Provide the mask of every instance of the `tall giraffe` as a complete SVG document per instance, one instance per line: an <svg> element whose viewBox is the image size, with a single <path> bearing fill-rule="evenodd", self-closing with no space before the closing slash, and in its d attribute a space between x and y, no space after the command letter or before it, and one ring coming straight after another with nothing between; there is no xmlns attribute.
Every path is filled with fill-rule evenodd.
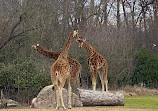
<svg viewBox="0 0 158 111"><path fill-rule="evenodd" d="M81 68L82 69L81 65L77 60L70 57L66 58L68 59L70 65L71 71L71 76L74 81L78 84L78 82L79 84L78 77L81 72ZM34 45L31 47L33 47L41 54L47 57L52 58L56 60L57 60L59 55L60 55L61 51L53 51L47 50L39 46L39 44ZM80 87L81 85L81 80L80 82Z"/></svg>
<svg viewBox="0 0 158 111"><path fill-rule="evenodd" d="M102 91L104 91L105 88L104 87L105 83L106 85L106 91L108 91L108 83L107 76L108 66L107 62L102 55L100 55L92 45L91 45L85 40L81 37L77 36L76 39L77 37L77 41L79 44L80 49L82 47L84 47L86 49L89 54L88 59L89 70L90 70L92 81L93 90L96 90L96 85L97 73L99 73L99 76L101 80L102 87ZM100 69L102 69L102 73L101 74Z"/></svg>
<svg viewBox="0 0 158 111"><path fill-rule="evenodd" d="M62 104L63 109L66 109L63 101L62 90L65 84L65 83L67 79L68 87L68 108L71 108L71 86L70 81L71 77L70 72L70 66L67 58L68 56L68 50L69 50L72 39L77 35L77 30L76 32L75 30L71 32L69 37L68 41L58 57L58 58L53 64L51 67L51 79L54 86L54 88L56 92L57 105L56 109L59 109L60 105L60 100L61 102L61 106Z"/></svg>

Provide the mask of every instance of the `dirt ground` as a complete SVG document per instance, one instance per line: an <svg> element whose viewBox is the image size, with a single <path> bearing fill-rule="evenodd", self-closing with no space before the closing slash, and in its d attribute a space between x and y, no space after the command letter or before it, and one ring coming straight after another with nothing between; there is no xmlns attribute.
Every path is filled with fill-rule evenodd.
<svg viewBox="0 0 158 111"><path fill-rule="evenodd" d="M108 107L107 108L103 107L82 107L78 108L67 109L64 111L155 111L157 110L149 109L137 109L123 108ZM0 109L0 111L58 111L55 109L50 109L52 108L46 109L40 109L26 108L22 108L18 109ZM60 111L63 109L58 110Z"/></svg>

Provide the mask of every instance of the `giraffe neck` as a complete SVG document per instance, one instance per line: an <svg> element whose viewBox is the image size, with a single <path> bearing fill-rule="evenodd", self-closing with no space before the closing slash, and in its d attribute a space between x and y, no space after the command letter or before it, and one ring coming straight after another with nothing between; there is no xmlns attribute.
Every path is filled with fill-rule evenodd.
<svg viewBox="0 0 158 111"><path fill-rule="evenodd" d="M72 33L71 33L65 46L63 50L63 52L68 52L68 51L70 47L71 42L73 38L72 35Z"/></svg>
<svg viewBox="0 0 158 111"><path fill-rule="evenodd" d="M89 43L85 41L83 44L83 46L87 51L89 54L90 55L94 53L95 49L95 48L92 47Z"/></svg>
<svg viewBox="0 0 158 111"><path fill-rule="evenodd" d="M68 51L70 47L71 42L73 38L72 35L72 33L71 33L65 46L63 50L60 55L60 56L65 57L67 58L68 54Z"/></svg>
<svg viewBox="0 0 158 111"><path fill-rule="evenodd" d="M56 60L60 54L62 52L58 51L52 51L46 50L42 48L39 46L38 47L37 45L36 50L43 55L48 57L51 58L55 59Z"/></svg>

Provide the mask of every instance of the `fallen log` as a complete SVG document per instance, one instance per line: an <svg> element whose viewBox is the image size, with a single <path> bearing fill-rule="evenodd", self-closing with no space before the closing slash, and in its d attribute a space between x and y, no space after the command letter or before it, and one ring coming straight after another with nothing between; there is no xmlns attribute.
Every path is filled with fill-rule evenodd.
<svg viewBox="0 0 158 111"><path fill-rule="evenodd" d="M79 95L80 99L83 104L83 106L123 106L124 104L124 95L118 92L108 92L94 91L90 90L78 89L79 91Z"/></svg>

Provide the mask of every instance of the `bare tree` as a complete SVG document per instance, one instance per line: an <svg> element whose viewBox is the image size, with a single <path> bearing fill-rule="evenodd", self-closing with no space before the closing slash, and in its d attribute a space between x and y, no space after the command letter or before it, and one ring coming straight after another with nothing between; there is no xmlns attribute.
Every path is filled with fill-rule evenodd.
<svg viewBox="0 0 158 111"><path fill-rule="evenodd" d="M119 30L120 26L120 0L117 0L117 27Z"/></svg>
<svg viewBox="0 0 158 111"><path fill-rule="evenodd" d="M127 28L129 28L128 23L128 18L126 13L125 4L125 0L122 0L122 6L123 10L124 18L126 25Z"/></svg>
<svg viewBox="0 0 158 111"><path fill-rule="evenodd" d="M21 7L20 8L19 11L20 9L19 18L17 19L20 19L16 22L18 23L15 23L11 29L8 39L4 41L0 47L1 50L8 42L9 42L17 37L22 35L23 34L32 30L35 30L33 29L24 30L24 29L19 32L16 32L17 29L20 28L20 27L22 23L25 19L26 18L26 14L28 10L23 10L23 13L22 11L21 13L22 9L21 3L20 5L17 1L13 2L15 3L17 7L17 5Z"/></svg>
<svg viewBox="0 0 158 111"><path fill-rule="evenodd" d="M132 29L135 30L135 18L134 20L135 16L135 6L136 0L134 0L132 4L131 9L132 21Z"/></svg>

